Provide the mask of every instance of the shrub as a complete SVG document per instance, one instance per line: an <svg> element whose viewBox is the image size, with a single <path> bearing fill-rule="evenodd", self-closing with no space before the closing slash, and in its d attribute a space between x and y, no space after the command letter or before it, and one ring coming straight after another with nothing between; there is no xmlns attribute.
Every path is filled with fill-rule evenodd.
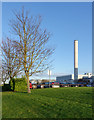
<svg viewBox="0 0 94 120"><path fill-rule="evenodd" d="M4 84L4 86L2 86L2 91L11 91L11 87L10 84Z"/></svg>
<svg viewBox="0 0 94 120"><path fill-rule="evenodd" d="M27 92L27 87L26 78L24 77L20 78L15 78L15 86L14 91Z"/></svg>
<svg viewBox="0 0 94 120"><path fill-rule="evenodd" d="M27 87L26 78L24 77L20 78L11 78L10 82L8 83L10 84L4 84L4 86L2 86L2 91L16 91L23 92L27 92Z"/></svg>

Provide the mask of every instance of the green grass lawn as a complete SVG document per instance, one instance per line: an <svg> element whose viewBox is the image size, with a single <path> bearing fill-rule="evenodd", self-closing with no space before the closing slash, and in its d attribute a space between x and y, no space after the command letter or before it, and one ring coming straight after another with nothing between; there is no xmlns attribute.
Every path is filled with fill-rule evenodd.
<svg viewBox="0 0 94 120"><path fill-rule="evenodd" d="M77 87L79 88L73 87L64 88L66 87L62 88L51 88L39 89L35 89L31 90L31 94L26 93L10 92L3 92L2 95L2 117L5 118L92 118L92 88L90 87Z"/></svg>

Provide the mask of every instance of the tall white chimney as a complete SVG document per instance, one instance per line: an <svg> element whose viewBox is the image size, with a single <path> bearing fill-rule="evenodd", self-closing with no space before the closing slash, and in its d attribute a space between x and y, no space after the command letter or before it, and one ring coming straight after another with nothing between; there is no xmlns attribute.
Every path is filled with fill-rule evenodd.
<svg viewBox="0 0 94 120"><path fill-rule="evenodd" d="M77 80L78 78L78 40L74 40L74 80Z"/></svg>

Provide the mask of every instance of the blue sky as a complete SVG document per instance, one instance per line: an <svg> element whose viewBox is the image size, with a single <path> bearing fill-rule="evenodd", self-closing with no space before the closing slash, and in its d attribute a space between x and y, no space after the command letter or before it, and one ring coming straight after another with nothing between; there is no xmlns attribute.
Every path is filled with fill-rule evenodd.
<svg viewBox="0 0 94 120"><path fill-rule="evenodd" d="M52 69L52 74L53 74L52 78L55 78L55 76L60 75L69 74L73 74L74 72L74 40L78 40L79 46L78 53L79 51L79 62L78 67L79 74L82 74L86 72L92 72L92 3L90 2L55 2L57 3L53 2L34 2L24 2L15 2L11 3L5 2L2 5L2 36L5 36L9 35L9 29L8 20L12 18L13 16L12 10L14 9L18 11L24 6L26 10L29 10L31 15L37 16L35 15L41 15L42 17L42 27L47 29L52 35L50 39L49 45L54 46L56 48L54 53L51 58L52 59L54 59L53 65L54 69Z"/></svg>

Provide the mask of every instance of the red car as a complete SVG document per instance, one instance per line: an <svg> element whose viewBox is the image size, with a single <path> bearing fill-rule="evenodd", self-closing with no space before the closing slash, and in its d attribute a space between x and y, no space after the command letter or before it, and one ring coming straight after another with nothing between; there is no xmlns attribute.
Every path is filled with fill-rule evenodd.
<svg viewBox="0 0 94 120"><path fill-rule="evenodd" d="M57 82L53 82L50 84L60 84Z"/></svg>
<svg viewBox="0 0 94 120"><path fill-rule="evenodd" d="M30 82L29 81L30 89L32 89L32 83Z"/></svg>

